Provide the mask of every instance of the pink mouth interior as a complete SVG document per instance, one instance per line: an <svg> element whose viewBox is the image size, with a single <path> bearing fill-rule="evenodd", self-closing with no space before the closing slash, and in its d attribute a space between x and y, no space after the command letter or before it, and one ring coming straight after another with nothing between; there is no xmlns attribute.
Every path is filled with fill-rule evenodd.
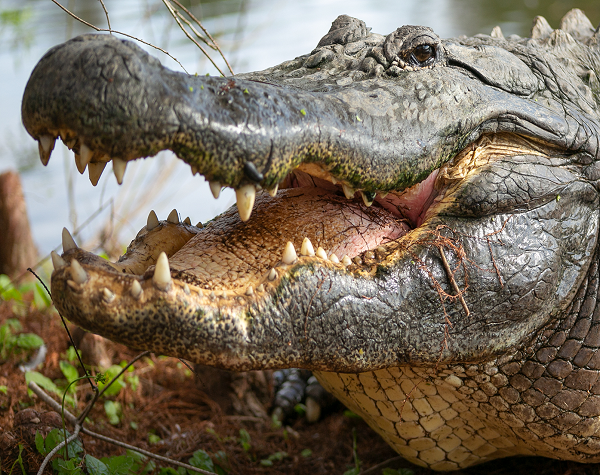
<svg viewBox="0 0 600 475"><path fill-rule="evenodd" d="M371 207L365 207L358 192L353 200L347 200L339 186L296 170L287 180L288 188L280 190L275 199L264 193L258 195L251 218L246 222L240 221L237 210L231 209L216 219L194 237L169 259L171 268L181 270L199 286L214 289L246 287L254 284L274 267L281 265L282 252L287 241L292 242L299 256L304 237L309 238L315 250L321 246L329 257L334 252L339 259L346 255L351 258L401 237L422 223L424 214L435 196L434 183L437 172L401 195L390 193L384 198L378 197Z"/></svg>

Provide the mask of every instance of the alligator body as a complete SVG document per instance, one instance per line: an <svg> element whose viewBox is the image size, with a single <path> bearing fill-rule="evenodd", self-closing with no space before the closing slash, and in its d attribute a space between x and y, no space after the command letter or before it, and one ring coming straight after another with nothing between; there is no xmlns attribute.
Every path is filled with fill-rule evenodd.
<svg viewBox="0 0 600 475"><path fill-rule="evenodd" d="M42 161L46 163L58 135L75 153L76 165L95 183L109 161L120 183L128 161L170 149L208 180L216 196L223 185L236 189L238 206L199 228L173 214L160 222L153 213L119 262L110 263L77 247L67 231L63 237L64 254L53 254L52 297L59 312L82 327L128 345L234 370L295 367L312 369L324 386L355 411L409 461L438 470L452 470L504 456L527 454L600 463L600 319L598 258L600 154L600 34L579 10L572 10L554 31L541 16L534 21L531 38L504 37L497 27L490 36L441 40L430 28L405 26L386 36L371 33L362 21L341 15L313 52L265 71L226 78L190 76L168 70L133 44L104 34L78 37L49 51L34 69L23 98L23 124L38 142Z"/></svg>

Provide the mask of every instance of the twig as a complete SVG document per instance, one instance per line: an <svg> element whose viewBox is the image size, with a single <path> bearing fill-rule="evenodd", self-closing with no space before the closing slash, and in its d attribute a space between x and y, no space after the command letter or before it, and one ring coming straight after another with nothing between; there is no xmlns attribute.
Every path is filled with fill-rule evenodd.
<svg viewBox="0 0 600 475"><path fill-rule="evenodd" d="M80 432L89 436L112 444L120 447L134 451L163 462L172 464L183 467L189 470L206 475L213 475L215 474L182 462L158 455L143 449L111 438L94 432L87 429L79 424L77 418L67 410L65 409L64 413L66 418L74 427L74 432ZM45 391L32 381L28 386L36 395L57 412L61 411L61 405L49 396Z"/></svg>
<svg viewBox="0 0 600 475"><path fill-rule="evenodd" d="M452 271L447 260L442 246L438 246L440 253L443 265L453 288L457 294L457 298L458 298L466 313L466 317L470 315L469 309L466 303L455 279Z"/></svg>
<svg viewBox="0 0 600 475"><path fill-rule="evenodd" d="M47 464L52 458L62 447L66 447L71 442L77 438L82 427L80 425L76 425L73 434L68 437L67 439L62 441L58 444L47 454L39 468L37 475L42 475L44 471Z"/></svg>
<svg viewBox="0 0 600 475"><path fill-rule="evenodd" d="M185 34L202 52L219 72L222 76L226 76L225 75L214 61L206 51L189 33L182 24L180 20L178 15L170 4L168 0L162 0L165 5L181 29Z"/></svg>
<svg viewBox="0 0 600 475"><path fill-rule="evenodd" d="M88 22L77 16L59 3L57 0L51 0L66 13L71 16L78 21L95 30L101 32L106 32L118 34L135 40L147 45L160 51L178 63L184 71L188 74L190 73L185 69L182 63L165 50L161 48L143 40L134 36L116 30L101 28L94 25Z"/></svg>
<svg viewBox="0 0 600 475"><path fill-rule="evenodd" d="M233 70L218 44L215 40L210 33L192 13L183 5L177 0L170 0L186 12L187 15L198 25L211 41L213 45L207 44L217 50L226 64L228 68L232 75L235 74ZM190 25L193 31L196 32L194 28ZM200 39L202 37L196 33Z"/></svg>
<svg viewBox="0 0 600 475"><path fill-rule="evenodd" d="M103 0L99 0L100 4L101 4L106 16L109 31L112 35L112 30L109 16L108 11L105 5Z"/></svg>

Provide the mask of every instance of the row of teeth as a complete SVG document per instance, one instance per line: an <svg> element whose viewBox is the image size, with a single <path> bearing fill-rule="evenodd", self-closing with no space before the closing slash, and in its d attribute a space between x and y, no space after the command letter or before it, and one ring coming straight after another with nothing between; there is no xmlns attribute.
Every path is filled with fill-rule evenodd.
<svg viewBox="0 0 600 475"><path fill-rule="evenodd" d="M152 280L155 287L164 292L168 289L172 281L168 258L165 252L161 252L157 260ZM352 264L352 260L346 255L340 260L334 252L328 256L323 247L318 247L316 252L309 238L304 238L300 251L300 256L315 257L337 264L341 264L347 267ZM71 279L66 282L74 290L79 291L81 286L87 282L89 276L75 257L70 264ZM294 245L288 241L283 250L281 261L282 265L290 265L296 262L298 258ZM63 253L79 248L68 230L63 227L62 238ZM54 269L57 270L67 265L67 261L53 250L51 256ZM143 290L139 281L134 278L130 290L131 296L137 299L141 298ZM105 287L101 290L103 300L107 303L111 303L116 295L109 289ZM149 215L147 228L151 230L159 224L155 212L151 211ZM278 276L278 271L272 267L267 276L268 281L273 282ZM173 210L169 216L168 222L178 224L177 211ZM225 291L210 291L209 298L225 296ZM244 294L250 296L254 294L254 287L248 286ZM190 286L186 282L182 288L186 294L190 293ZM264 292L264 284L259 284L256 290L260 292ZM197 288L198 294L202 292Z"/></svg>
<svg viewBox="0 0 600 475"><path fill-rule="evenodd" d="M122 185L127 165L127 161L105 155L95 162L91 161L95 153L83 143L79 143L79 153L75 153L75 164L81 175L88 169L89 178L92 185L96 186L108 162L112 161L114 174L119 185ZM242 221L247 221L251 215L255 200L257 188L252 184L246 184L235 190L238 211ZM39 139L38 146L40 158L43 165L47 166L57 138L50 135L42 135ZM78 143L77 138L69 139L66 132L62 131L58 134L67 147L72 150ZM376 193L368 193L358 190L366 207L371 206L376 196ZM209 187L216 200L219 196L223 185L216 181L209 181ZM350 200L354 199L356 190L348 185L341 183L345 197ZM278 185L266 191L274 198L278 190ZM191 164L192 174L197 174L200 170L195 166ZM383 198L388 193L379 193ZM338 182L331 176L333 184Z"/></svg>

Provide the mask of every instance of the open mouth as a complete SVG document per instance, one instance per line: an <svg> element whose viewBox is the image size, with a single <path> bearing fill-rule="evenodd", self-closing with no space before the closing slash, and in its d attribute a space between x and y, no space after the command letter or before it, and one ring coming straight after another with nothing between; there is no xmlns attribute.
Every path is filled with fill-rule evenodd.
<svg viewBox="0 0 600 475"><path fill-rule="evenodd" d="M275 193L251 190L256 196L249 210L238 192L238 210L232 208L204 225L193 226L189 220L181 221L175 209L165 221L159 221L152 210L147 225L141 230L124 255L115 263L110 263L77 247L67 231L63 235L63 246L67 257L71 252L78 263L71 265L71 278L67 282L73 291L80 291L89 276L81 265L102 269L98 292L103 301L110 303L118 290L140 300L145 290L165 291L173 282L187 294L193 290L201 297L245 297L268 291L297 264L305 266L326 265L343 272L360 272L365 269L372 269L388 258L404 236L423 225L429 217L436 214L437 205L453 185L496 157L525 152L541 154L538 145L508 134L499 134L494 136L485 136L469 146L441 169L436 169L424 180L405 190L371 195L340 183L318 164L303 164L288 174ZM56 253L53 257L57 270L68 263ZM115 290L109 275L117 278L125 288Z"/></svg>

